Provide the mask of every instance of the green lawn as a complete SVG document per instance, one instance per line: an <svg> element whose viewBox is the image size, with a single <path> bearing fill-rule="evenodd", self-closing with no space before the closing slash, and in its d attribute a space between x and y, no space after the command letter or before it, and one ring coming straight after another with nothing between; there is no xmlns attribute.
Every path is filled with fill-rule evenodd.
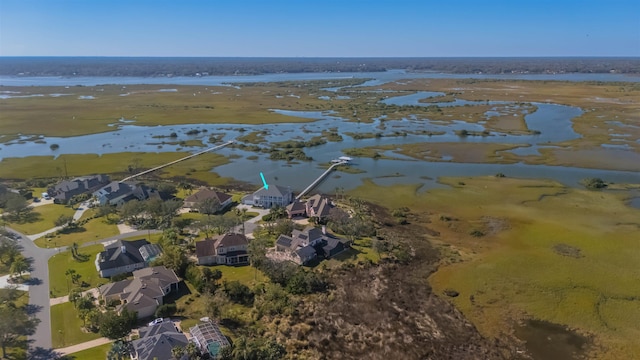
<svg viewBox="0 0 640 360"><path fill-rule="evenodd" d="M98 244L78 249L81 254L89 255L88 261L80 262L73 258L70 251L66 251L55 255L49 259L50 295L53 298L68 295L70 287L73 287L65 273L67 269L73 269L82 276L80 280L89 283L91 287L95 287L101 284L107 283L108 279L101 278L96 270L94 262L97 254L104 250L104 245Z"/></svg>
<svg viewBox="0 0 640 360"><path fill-rule="evenodd" d="M153 244L154 244L158 243L161 239L163 235L162 233L154 233L156 234L140 235L131 237L123 238L121 239L124 240L130 240L128 241L144 239L148 241Z"/></svg>
<svg viewBox="0 0 640 360"><path fill-rule="evenodd" d="M86 360L105 359L108 352L113 344L109 343L74 353L68 355L63 359L68 360Z"/></svg>
<svg viewBox="0 0 640 360"><path fill-rule="evenodd" d="M81 343L99 338L101 336L96 333L86 333L81 329L83 325L82 321L78 318L76 310L70 302L52 306L50 311L51 313L51 322L52 340L53 348L61 348Z"/></svg>
<svg viewBox="0 0 640 360"><path fill-rule="evenodd" d="M264 283L268 282L268 278L260 271L250 266L240 266L238 267L222 265L210 266L210 270L220 270L222 273L222 279L219 281L238 281L250 287L250 288L260 283Z"/></svg>
<svg viewBox="0 0 640 360"><path fill-rule="evenodd" d="M35 208L34 211L36 221L30 222L18 223L12 222L7 224L12 228L27 235L36 234L50 229L54 227L54 221L61 215L71 216L76 212L72 208L57 204L52 204L48 205L45 205Z"/></svg>
<svg viewBox="0 0 640 360"><path fill-rule="evenodd" d="M105 218L95 218L90 220L75 231L70 233L56 235L51 238L47 238L43 237L36 240L35 244L41 247L53 247L68 246L75 242L76 243L81 244L106 238L119 234L117 226L118 225L106 223Z"/></svg>

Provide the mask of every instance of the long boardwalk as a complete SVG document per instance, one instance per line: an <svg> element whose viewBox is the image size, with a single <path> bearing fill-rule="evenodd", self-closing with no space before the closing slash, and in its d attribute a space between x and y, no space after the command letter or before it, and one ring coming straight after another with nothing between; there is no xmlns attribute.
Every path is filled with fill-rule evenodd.
<svg viewBox="0 0 640 360"><path fill-rule="evenodd" d="M125 178L120 181L121 182L127 181L132 179L163 168L189 159L211 151L213 151L227 146L235 142L235 140L232 140L225 143L196 153L174 161L167 163L139 173Z"/></svg>
<svg viewBox="0 0 640 360"><path fill-rule="evenodd" d="M342 161L332 165L323 173L317 178L294 199L298 200L303 196L306 194L321 182L335 167L341 165L349 163L346 161Z"/></svg>

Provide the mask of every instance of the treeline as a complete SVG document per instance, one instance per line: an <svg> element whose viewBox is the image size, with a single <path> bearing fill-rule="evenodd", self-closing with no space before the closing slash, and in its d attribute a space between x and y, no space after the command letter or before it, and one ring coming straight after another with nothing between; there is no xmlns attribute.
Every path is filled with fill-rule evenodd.
<svg viewBox="0 0 640 360"><path fill-rule="evenodd" d="M378 72L390 69L405 69L409 71L429 71L449 73L475 73L498 74L525 73L632 73L640 73L640 58L582 58L578 57L566 58L202 58L106 57L0 57L0 75L21 76L132 76L155 77L224 75L252 75L274 73L343 72Z"/></svg>

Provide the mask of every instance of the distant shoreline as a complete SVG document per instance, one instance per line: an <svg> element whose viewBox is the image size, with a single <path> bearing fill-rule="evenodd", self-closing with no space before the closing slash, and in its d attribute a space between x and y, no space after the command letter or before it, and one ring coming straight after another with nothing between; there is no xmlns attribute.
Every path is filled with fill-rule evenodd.
<svg viewBox="0 0 640 360"><path fill-rule="evenodd" d="M156 77L199 76L257 75L285 73L331 73L346 72L356 73L371 72L383 72L392 69L401 69L411 72L431 72L457 74L484 74L499 75L522 74L568 74L572 73L625 74L640 74L640 57L455 57L427 58L338 58L326 57L321 58L213 57L21 57L0 57L0 76L26 76L30 77L53 76Z"/></svg>

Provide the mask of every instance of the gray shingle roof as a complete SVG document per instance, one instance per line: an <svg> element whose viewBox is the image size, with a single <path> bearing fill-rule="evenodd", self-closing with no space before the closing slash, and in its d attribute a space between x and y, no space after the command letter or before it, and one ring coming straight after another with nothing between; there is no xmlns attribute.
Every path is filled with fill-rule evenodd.
<svg viewBox="0 0 640 360"><path fill-rule="evenodd" d="M276 245L283 246L281 247L291 248L291 247L293 240L291 237L284 235L280 235L276 241Z"/></svg>
<svg viewBox="0 0 640 360"><path fill-rule="evenodd" d="M145 261L140 251L140 248L150 243L143 239L141 240L127 241L123 240L119 240L109 245L105 246L105 250L99 254L99 259L98 266L100 270L106 270L134 264L140 263Z"/></svg>
<svg viewBox="0 0 640 360"><path fill-rule="evenodd" d="M316 250L311 246L307 246L300 248L294 252L299 256L299 257L303 259L312 257L316 256Z"/></svg>
<svg viewBox="0 0 640 360"><path fill-rule="evenodd" d="M159 360L165 360L173 359L171 352L173 348L178 346L183 347L187 345L188 341L185 335L177 331L172 322L164 322L160 324L140 329L140 339L132 341L132 345L140 360L150 360L156 358Z"/></svg>
<svg viewBox="0 0 640 360"><path fill-rule="evenodd" d="M197 203L210 198L217 198L217 199L221 205L223 203L232 197L227 194L220 192L215 191L207 188L202 188L197 192L185 198L184 202L190 202Z"/></svg>
<svg viewBox="0 0 640 360"><path fill-rule="evenodd" d="M254 195L263 196L270 196L283 197L292 191L288 188L277 185L269 185L269 189L262 188L255 192Z"/></svg>

